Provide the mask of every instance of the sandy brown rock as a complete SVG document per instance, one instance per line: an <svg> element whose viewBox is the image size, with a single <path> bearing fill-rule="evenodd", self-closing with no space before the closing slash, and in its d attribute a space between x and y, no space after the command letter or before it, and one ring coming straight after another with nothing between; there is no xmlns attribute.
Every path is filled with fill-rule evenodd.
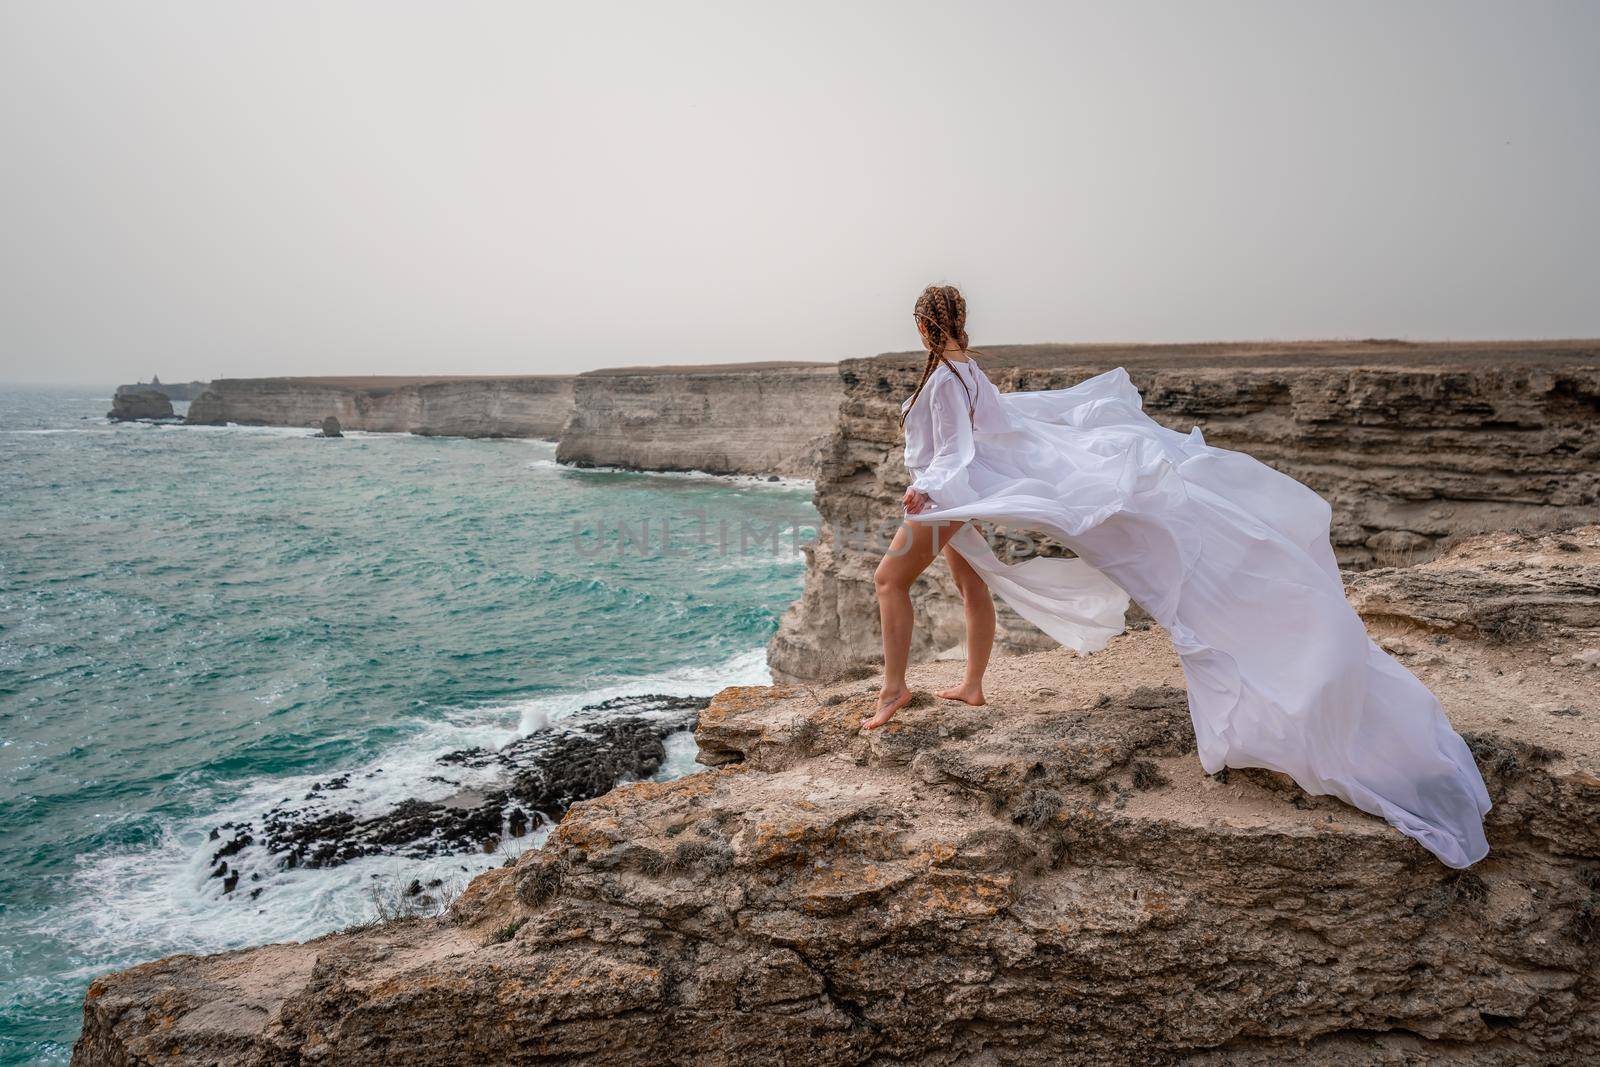
<svg viewBox="0 0 1600 1067"><path fill-rule="evenodd" d="M1333 504L1333 542L1342 565L1358 568L1423 560L1460 535L1514 528L1538 529L1600 518L1600 342L1522 342L1420 345L1381 342L1272 345L1091 346L996 346L981 361L1001 391L1062 388L1114 366L1126 366L1152 418L1177 430L1200 426L1208 443L1248 453L1316 489ZM828 680L879 656L876 604L871 578L883 546L858 532L892 531L901 517L899 500L907 479L894 407L914 386L923 361L915 355L895 354L840 364L845 390L839 425L819 467L816 498L825 531L811 558L804 595L788 612L770 648L770 663L781 676ZM919 615L913 657L929 658L961 641L960 601L942 564L930 569L913 593ZM1042 635L1015 615L1002 614L1000 646L1015 649L1047 647Z"/></svg>
<svg viewBox="0 0 1600 1067"><path fill-rule="evenodd" d="M344 430L412 433L436 436L558 438L572 410L573 378L569 376L525 376L521 377L333 377L218 379L190 404L187 422L205 425L235 424L319 427L327 417L336 418Z"/></svg>
<svg viewBox="0 0 1600 1067"><path fill-rule="evenodd" d="M1429 562L1402 568L1384 568L1350 576L1350 599L1366 618L1397 621L1442 633L1465 633L1490 642L1505 643L1537 637L1559 640L1575 633L1600 630L1600 541L1594 526L1547 534L1507 533L1476 538Z"/></svg>
<svg viewBox="0 0 1600 1067"><path fill-rule="evenodd" d="M1092 658L1051 652L997 661L986 709L921 700L882 731L863 736L854 726L872 705L872 682L726 689L700 718L701 753L715 769L672 782L631 785L572 808L546 847L474 880L447 920L414 921L214 957L174 957L95 981L75 1064L871 1064L1538 1064L1592 1062L1600 1055L1600 706L1593 668L1551 662L1598 639L1580 614L1550 629L1492 633L1462 622L1442 631L1407 591L1463 587L1510 597L1496 567L1523 560L1518 597L1564 598L1572 576L1600 562L1600 528L1534 538L1469 540L1428 566L1429 585L1398 569L1362 577L1362 595L1383 606L1374 634L1436 690L1481 761L1495 805L1489 821L1490 857L1466 873L1451 871L1382 822L1262 772L1200 773L1175 654L1157 629L1125 634ZM915 668L912 684L924 692L957 677L957 663Z"/></svg>
<svg viewBox="0 0 1600 1067"><path fill-rule="evenodd" d="M557 460L574 465L674 471L697 470L729 474L773 474L813 478L822 446L833 434L843 390L836 364L782 364L689 367L641 368L599 371L577 377L574 415L562 435Z"/></svg>

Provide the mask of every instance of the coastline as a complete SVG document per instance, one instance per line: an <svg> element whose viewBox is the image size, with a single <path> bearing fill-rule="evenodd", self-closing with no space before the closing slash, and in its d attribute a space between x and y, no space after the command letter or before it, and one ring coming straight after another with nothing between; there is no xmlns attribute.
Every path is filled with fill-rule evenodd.
<svg viewBox="0 0 1600 1067"><path fill-rule="evenodd" d="M670 519L677 537L701 513L771 522L809 514L810 488L748 476L618 474L554 467L552 443L518 438L490 448L472 440L353 430L345 441L318 439L308 428L112 424L95 392L21 393L3 397L7 438L5 550L6 656L33 666L7 675L8 692L6 859L0 1062L65 1062L91 976L167 952L231 951L256 941L316 936L399 910L426 912L475 873L495 867L542 838L568 801L627 780L693 769L692 734L617 724L677 712L650 695L709 696L725 685L768 681L764 650L780 606L799 591L801 561L785 536L781 555L732 556L685 541L693 556L669 566L636 552L579 558L566 527L586 517ZM509 811L480 812L500 789L523 796L527 827ZM435 832L483 834L430 857ZM286 870L270 860L273 844L312 860ZM563 787L562 766L579 773L577 795ZM235 850L244 823L255 841Z"/></svg>
<svg viewBox="0 0 1600 1067"><path fill-rule="evenodd" d="M95 980L75 1062L273 1063L313 1054L377 1065L399 1043L418 1067L553 1057L598 1065L697 1062L761 1065L785 1058L840 1065L910 1054L925 1062L959 1063L981 1054L1016 1063L1352 1064L1374 1062L1572 1063L1600 1054L1599 874L1583 858L1600 853L1600 709L1585 661L1555 662L1600 642L1600 607L1578 587L1600 578L1600 526L1543 535L1496 534L1465 541L1432 563L1372 571L1353 580L1352 596L1379 640L1440 695L1482 766L1493 797L1490 858L1464 873L1447 869L1378 820L1261 771L1200 772L1187 720L1181 669L1161 632L1136 629L1086 661L1061 650L997 660L989 706L977 715L924 699L869 736L853 728L874 697L870 683L726 688L701 716L696 736L704 771L670 781L624 785L572 809L543 847L475 879L445 914L214 957L176 956ZM958 663L915 667L912 685L924 693L956 678ZM1548 607L1538 621L1509 633L1498 620L1530 598Z"/></svg>
<svg viewBox="0 0 1600 1067"><path fill-rule="evenodd" d="M276 425L318 427L326 417L336 418L344 429L415 433L426 436L492 437L530 437L550 439L558 438L572 408L572 378L568 376L397 376L393 377L305 377L218 379L210 383L189 405L186 421L190 424Z"/></svg>
<svg viewBox="0 0 1600 1067"><path fill-rule="evenodd" d="M930 968L961 967L970 944L1044 943L1038 930L1007 925L1043 906L1026 895L1049 884L1068 894L1047 908L1084 907L1092 928L1057 941L1050 957L1017 956L1046 990L1083 936L1117 956L1157 951L1141 931L1181 929L1183 944L1231 936L1207 903L1222 887L1169 881L1173 853L1238 877L1267 857L1272 880L1259 904L1274 915L1308 875L1296 856L1314 856L1332 900L1357 891L1371 906L1306 912L1319 936L1356 944L1368 936L1365 915L1428 916L1504 961L1512 950L1484 923L1535 887L1543 904L1520 930L1553 930L1571 991L1600 981L1573 953L1586 943L1584 871L1556 841L1600 814L1592 701L1581 693L1590 645L1600 645L1595 599L1569 593L1560 567L1594 568L1596 485L1575 464L1600 453L1585 405L1600 395L1597 347L1570 341L1540 364L1536 344L1479 350L1465 365L1436 352L1339 346L1329 365L1253 355L1201 365L1174 353L1100 352L1130 367L1154 415L1174 426L1203 425L1209 441L1249 450L1330 495L1352 595L1376 636L1442 696L1496 790L1495 854L1462 877L1409 854L1372 820L1250 771L1212 781L1189 766L1180 676L1167 677L1165 637L1137 620L1105 653L1081 662L1043 651L1017 620L1002 620L1004 651L982 741L938 706L914 709L881 737L858 739L850 729L871 674L870 559L833 544L826 529L891 513L899 490L898 442L883 409L921 366L913 353L840 363L841 419L819 447L815 495L825 535L806 549L805 590L785 614L768 654L778 685L723 689L699 721L697 774L617 787L574 805L548 841L477 877L443 918L407 918L365 932L242 951L291 983L287 1000L270 1000L275 1037L247 1025L211 1026L237 995L259 1002L264 992L216 979L220 958L174 957L96 980L86 1003L80 1062L159 1049L185 1063L175 1035L137 1022L140 1002L177 995L190 1047L252 1062L331 1042L353 1063L409 1025L376 1004L351 1017L296 976L335 966L359 989L374 981L431 989L458 964L511 978L576 967L622 1014L592 1013L596 1026L696 1026L727 1009L690 976L773 966L770 1005L802 1004L827 1035L817 1062L850 1062L882 1040L959 1055L960 1038L922 1028L919 1012L876 1012L887 995L846 965L887 901L950 933ZM1387 1055L1425 1055L1435 1039L1514 1063L1590 1047L1581 993L1542 995L1492 1026L1439 1005L1504 998L1507 987L1438 984L1411 978L1406 1009L1390 1006L1386 1024L1430 1037L1375 1037ZM1372 1004L1337 991L1378 978L1356 969L1314 972L1318 1019L1251 1042L1249 1004L1216 1002L1217 1025L1186 1037L1188 1053L1214 1063L1269 1063L1290 1043L1342 1064L1356 1049L1339 1034L1371 1028ZM1022 346L986 363L1001 388L1057 388L1105 368L1085 363L1082 346ZM427 1025L455 1036L416 1061L452 1065L460 1040L496 1048L498 1025L469 979ZM1172 1031L1130 1029L1096 1015L1106 1044L1055 1048L1069 1062L1112 1062L1173 1047ZM919 591L918 660L932 660L952 642L956 599L935 573ZM746 902L713 923L741 930L733 948L694 963L679 954L698 928L674 900L708 915L720 895ZM1099 864L1114 872L1092 894L1186 901L1175 915L1095 909L1067 875ZM706 1051L732 1063L761 1061L796 1038L760 1000L745 1005L763 1021L748 1045ZM649 471L613 464L561 469L794 489L814 483L716 471ZM1029 753L1057 796L967 763L985 753ZM847 805L817 821L800 814L837 779L889 799L887 808ZM637 987L630 939L643 922L647 957L667 960L668 985ZM547 1018L537 1040L578 1049L591 1031ZM1509 696L1495 677L1519 664L1526 708L1498 717ZM1562 534L1479 535L1473 526L1499 522L1564 529ZM972 820L984 794L1001 810L950 835L950 803ZM761 931L791 912L808 916L796 934L776 939ZM937 661L915 668L918 688L935 686L954 667ZM916 966L891 923L888 966ZM802 845L768 856L756 842L794 832ZM1261 931L1242 933L1230 953L1262 953ZM1421 464L1399 462L1395 431L1419 423L1404 450ZM907 832L930 839L909 853L884 844ZM1029 840L1047 829L1055 852L1031 859ZM627 1047L673 1059L641 1031ZM533 983L534 1003L561 1003L560 991ZM1048 1049L1056 1030L1023 1027L1031 1042ZM1100 767L1107 748L1129 754L1080 779L1078 766ZM1070 741L1034 737L1041 716ZM368 973L357 960L374 952L394 960ZM1090 1004L1114 993L1085 976ZM1283 959L1271 967L1307 973L1309 959ZM575 924L593 932L570 944L558 932ZM962 994L986 1004L992 978ZM1494 487L1487 500L1459 491L1469 483ZM1430 486L1425 507L1405 502L1418 485ZM1408 960L1406 945L1382 941L1381 952ZM821 864L815 879L799 878L795 864ZM1525 589L1507 587L1503 571L1524 574ZM701 838L652 822L668 816ZM1002 843L1004 825L1029 830ZM1568 732L1553 746L1546 722ZM1488 966L1462 957L1457 972Z"/></svg>
<svg viewBox="0 0 1600 1067"><path fill-rule="evenodd" d="M821 444L831 436L842 392L835 363L776 362L648 368L616 368L569 376L298 377L215 380L189 405L187 425L271 425L315 428L331 415L346 430L489 438L535 438L559 442L558 460L568 466L809 478L814 474Z"/></svg>

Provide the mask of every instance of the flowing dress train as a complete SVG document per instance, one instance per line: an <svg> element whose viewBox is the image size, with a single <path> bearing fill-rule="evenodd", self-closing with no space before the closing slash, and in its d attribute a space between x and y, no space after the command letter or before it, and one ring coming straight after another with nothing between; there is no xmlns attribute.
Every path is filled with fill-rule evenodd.
<svg viewBox="0 0 1600 1067"><path fill-rule="evenodd" d="M1468 867L1489 851L1482 824L1491 803L1472 755L1430 690L1372 641L1345 595L1329 539L1330 505L1308 487L1244 454L1207 445L1198 427L1183 435L1151 420L1125 370L1119 367L1062 390L1001 394L973 360L938 367L906 416L906 465L931 505L908 522L983 519L1047 534L1068 546L1079 558L1002 563L970 523L949 542L1008 604L1054 639L1082 654L1100 650L1121 630L1130 597L1166 629L1181 659L1201 765L1208 774L1227 768L1263 767L1288 774L1310 794L1330 794L1384 819L1452 867Z"/></svg>

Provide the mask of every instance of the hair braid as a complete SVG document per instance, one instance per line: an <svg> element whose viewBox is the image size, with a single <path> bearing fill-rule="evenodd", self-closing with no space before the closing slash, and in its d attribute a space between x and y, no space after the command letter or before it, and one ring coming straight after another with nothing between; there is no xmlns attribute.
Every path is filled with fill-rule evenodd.
<svg viewBox="0 0 1600 1067"><path fill-rule="evenodd" d="M968 396L969 410L972 404L972 397L966 384L944 354L952 340L959 349L967 349L968 338L965 328L966 304L964 297L954 286L940 286L930 285L924 289L914 305L914 315L926 330L929 354L920 379L908 402L902 409L899 416L902 426L906 416L915 404L927 382L941 362L950 367Z"/></svg>

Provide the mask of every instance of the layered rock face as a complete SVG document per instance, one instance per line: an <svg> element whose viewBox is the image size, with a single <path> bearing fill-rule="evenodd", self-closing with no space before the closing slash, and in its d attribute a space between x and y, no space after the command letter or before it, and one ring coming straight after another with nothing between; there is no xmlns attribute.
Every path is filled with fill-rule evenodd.
<svg viewBox="0 0 1600 1067"><path fill-rule="evenodd" d="M189 407L187 422L205 425L235 424L319 427L327 417L336 417L343 429L445 436L558 438L572 410L573 378L569 376L528 376L524 377L350 378L282 378L220 379L213 382Z"/></svg>
<svg viewBox="0 0 1600 1067"><path fill-rule="evenodd" d="M189 406L188 423L319 427L327 417L337 418L343 429L475 437L534 437L559 440L558 461L579 466L611 466L635 469L813 477L822 447L833 435L843 390L835 364L765 363L718 366L635 368L594 372L576 377L436 378L291 378L219 379Z"/></svg>
<svg viewBox="0 0 1600 1067"><path fill-rule="evenodd" d="M113 407L107 414L107 418L116 421L128 421L173 418L175 414L170 398L164 393L148 386L120 386L113 396Z"/></svg>
<svg viewBox="0 0 1600 1067"><path fill-rule="evenodd" d="M1209 444L1246 452L1316 489L1333 504L1333 541L1342 564L1355 568L1425 559L1454 536L1498 529L1539 527L1600 517L1600 342L1421 344L1371 342L1342 344L1134 346L1007 346L991 348L979 361L1001 391L1063 388L1115 366L1126 366L1154 419L1181 432L1199 424ZM906 478L895 410L914 387L924 362L921 355L899 354L841 363L845 394L838 427L818 469L816 502L826 528L810 559L804 595L788 612L770 648L770 662L780 677L827 680L877 659L879 638L872 574L884 547L870 533L896 527ZM960 643L963 633L960 603L942 564L929 569L913 594L919 616L913 655L924 659ZM1000 644L1014 650L1043 647L1049 641L1015 615L1002 611Z"/></svg>
<svg viewBox="0 0 1600 1067"><path fill-rule="evenodd" d="M843 390L836 365L767 363L726 366L638 368L592 372L577 377L574 415L561 438L557 461L575 465L673 471L697 470L728 474L776 474L811 478L821 450L835 432Z"/></svg>
<svg viewBox="0 0 1600 1067"><path fill-rule="evenodd" d="M1599 670L1600 526L1543 536L1500 535L1467 541L1426 565L1360 574L1352 595L1373 611L1372 634L1437 692L1478 757L1493 797L1489 858L1466 872L1451 871L1382 822L1261 771L1204 776L1194 753L1178 661L1159 630L1133 630L1086 660L1057 651L999 661L986 709L934 702L925 693L958 677L958 665L937 663L913 669L919 700L882 731L862 735L854 725L874 704L871 684L726 689L700 717L701 760L717 768L676 781L628 786L572 808L546 846L475 880L449 914L210 957L175 956L95 981L74 1064L755 1064L1530 1064L1594 1062L1600 1055L1600 728Z"/></svg>
<svg viewBox="0 0 1600 1067"><path fill-rule="evenodd" d="M190 402L197 398L211 383L196 380L185 383L162 383L157 380L152 383L153 387L164 393L175 402Z"/></svg>

